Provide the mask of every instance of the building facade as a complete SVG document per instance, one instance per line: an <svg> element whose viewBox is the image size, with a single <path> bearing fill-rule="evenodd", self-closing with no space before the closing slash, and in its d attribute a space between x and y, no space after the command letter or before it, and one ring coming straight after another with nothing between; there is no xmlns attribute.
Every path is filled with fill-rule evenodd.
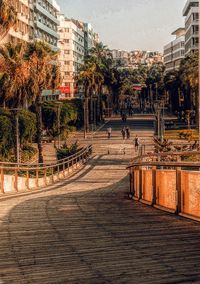
<svg viewBox="0 0 200 284"><path fill-rule="evenodd" d="M60 98L64 100L65 99L73 99L77 93L76 81L75 78L77 74L79 67L83 64L84 60L85 50L84 24L78 21L71 19L66 18L63 14L59 14L59 19L60 23L59 30L59 37L60 35L59 46L60 52L59 57L60 67L61 65L62 84L60 87L62 94Z"/></svg>
<svg viewBox="0 0 200 284"><path fill-rule="evenodd" d="M60 9L55 0L17 0L13 2L16 9L17 15L17 22L15 26L11 28L7 36L1 41L1 45L7 42L17 42L21 41L28 42L36 39L44 41L49 44L52 49L56 50L58 46L58 38L59 40L58 29L59 23L57 18L57 14Z"/></svg>
<svg viewBox="0 0 200 284"><path fill-rule="evenodd" d="M126 69L136 69L141 65L150 66L155 63L163 62L163 54L160 54L162 53L156 51L154 52L144 51L138 50L134 50L129 52L115 49L111 51L113 58L116 64L119 68Z"/></svg>
<svg viewBox="0 0 200 284"><path fill-rule="evenodd" d="M171 34L177 37L172 41L171 42L164 46L164 63L166 68L166 72L168 72L174 70L178 70L180 66L181 60L184 58L185 54L185 28L180 28Z"/></svg>
<svg viewBox="0 0 200 284"><path fill-rule="evenodd" d="M31 30L30 25L31 17L31 13L29 4L29 0L15 0L13 3L17 13L17 21L14 27L11 28L6 36L1 40L0 44L4 44L8 42L16 42L23 41L27 42L29 41L29 37Z"/></svg>
<svg viewBox="0 0 200 284"><path fill-rule="evenodd" d="M91 24L89 23L85 23L83 24L84 26L84 39L85 49L85 53L87 54L89 50L95 46L99 41L99 36L97 32L96 34Z"/></svg>
<svg viewBox="0 0 200 284"><path fill-rule="evenodd" d="M33 34L30 34L31 39L33 38L37 40L42 40L49 44L49 45L53 50L57 50L58 48L58 44L59 36L58 31L59 21L57 15L57 14L60 10L60 8L55 0L31 0L30 3L30 7L31 13L33 16L33 24L31 20Z"/></svg>
<svg viewBox="0 0 200 284"><path fill-rule="evenodd" d="M185 55L187 55L191 52L193 52L196 50L198 50L199 44L199 1L197 0L196 1L192 0L187 0L187 1L183 10L183 15L185 18L185 28L186 32L185 37Z"/></svg>

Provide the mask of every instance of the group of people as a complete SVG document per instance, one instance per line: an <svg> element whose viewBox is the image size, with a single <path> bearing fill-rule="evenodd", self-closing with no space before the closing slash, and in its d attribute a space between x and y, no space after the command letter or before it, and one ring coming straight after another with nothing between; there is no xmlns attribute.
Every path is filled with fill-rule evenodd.
<svg viewBox="0 0 200 284"><path fill-rule="evenodd" d="M121 131L123 140L127 139L125 138L130 139L130 129L127 125L127 127L123 127Z"/></svg>
<svg viewBox="0 0 200 284"><path fill-rule="evenodd" d="M131 135L130 129L127 125L126 127L123 127L121 131L122 136L123 140L128 139L130 139ZM140 138L136 135L134 139L135 152L136 151L138 151L140 143L139 139ZM108 127L107 130L108 139L111 139L112 129L111 127Z"/></svg>

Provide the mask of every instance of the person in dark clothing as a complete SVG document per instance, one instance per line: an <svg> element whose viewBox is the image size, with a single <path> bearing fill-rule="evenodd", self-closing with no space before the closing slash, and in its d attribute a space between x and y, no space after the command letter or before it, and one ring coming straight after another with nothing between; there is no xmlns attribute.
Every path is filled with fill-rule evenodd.
<svg viewBox="0 0 200 284"><path fill-rule="evenodd" d="M139 147L139 139L137 135L136 136L134 140L135 150L136 151L138 151Z"/></svg>
<svg viewBox="0 0 200 284"><path fill-rule="evenodd" d="M123 129L121 131L123 140L125 140L126 132L125 128L121 128Z"/></svg>
<svg viewBox="0 0 200 284"><path fill-rule="evenodd" d="M126 135L127 139L130 139L130 129L127 125L126 130Z"/></svg>

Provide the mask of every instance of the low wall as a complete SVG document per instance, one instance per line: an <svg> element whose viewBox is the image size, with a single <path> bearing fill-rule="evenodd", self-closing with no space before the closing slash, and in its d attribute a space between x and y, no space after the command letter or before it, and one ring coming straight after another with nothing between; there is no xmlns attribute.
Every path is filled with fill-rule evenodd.
<svg viewBox="0 0 200 284"><path fill-rule="evenodd" d="M188 171L179 169L175 170L159 169L154 168L148 169L144 167L136 167L135 169L131 168L131 195L136 199L141 201L171 212L188 216L188 217L200 219L200 171Z"/></svg>
<svg viewBox="0 0 200 284"><path fill-rule="evenodd" d="M59 161L55 164L46 165L42 164L35 166L29 166L22 164L15 164L9 163L1 164L0 169L0 192L2 193L23 192L28 190L32 190L46 187L54 184L55 183L68 178L71 174L81 167L87 162L90 157L92 153L92 146L88 146L77 153L69 157Z"/></svg>

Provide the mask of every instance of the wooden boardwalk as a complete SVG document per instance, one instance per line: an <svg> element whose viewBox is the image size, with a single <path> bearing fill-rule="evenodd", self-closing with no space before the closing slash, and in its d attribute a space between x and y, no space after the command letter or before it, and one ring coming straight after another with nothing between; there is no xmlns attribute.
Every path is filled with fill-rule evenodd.
<svg viewBox="0 0 200 284"><path fill-rule="evenodd" d="M200 283L200 224L196 222L162 212L133 201L128 200L127 196L128 188L128 180L126 166L130 158L130 155L101 155L90 161L88 165L64 184L59 184L44 191L27 193L16 196L5 196L0 198L0 284L49 284L53 283L74 284L98 284L111 283L115 284L142 283L162 284L187 283Z"/></svg>

